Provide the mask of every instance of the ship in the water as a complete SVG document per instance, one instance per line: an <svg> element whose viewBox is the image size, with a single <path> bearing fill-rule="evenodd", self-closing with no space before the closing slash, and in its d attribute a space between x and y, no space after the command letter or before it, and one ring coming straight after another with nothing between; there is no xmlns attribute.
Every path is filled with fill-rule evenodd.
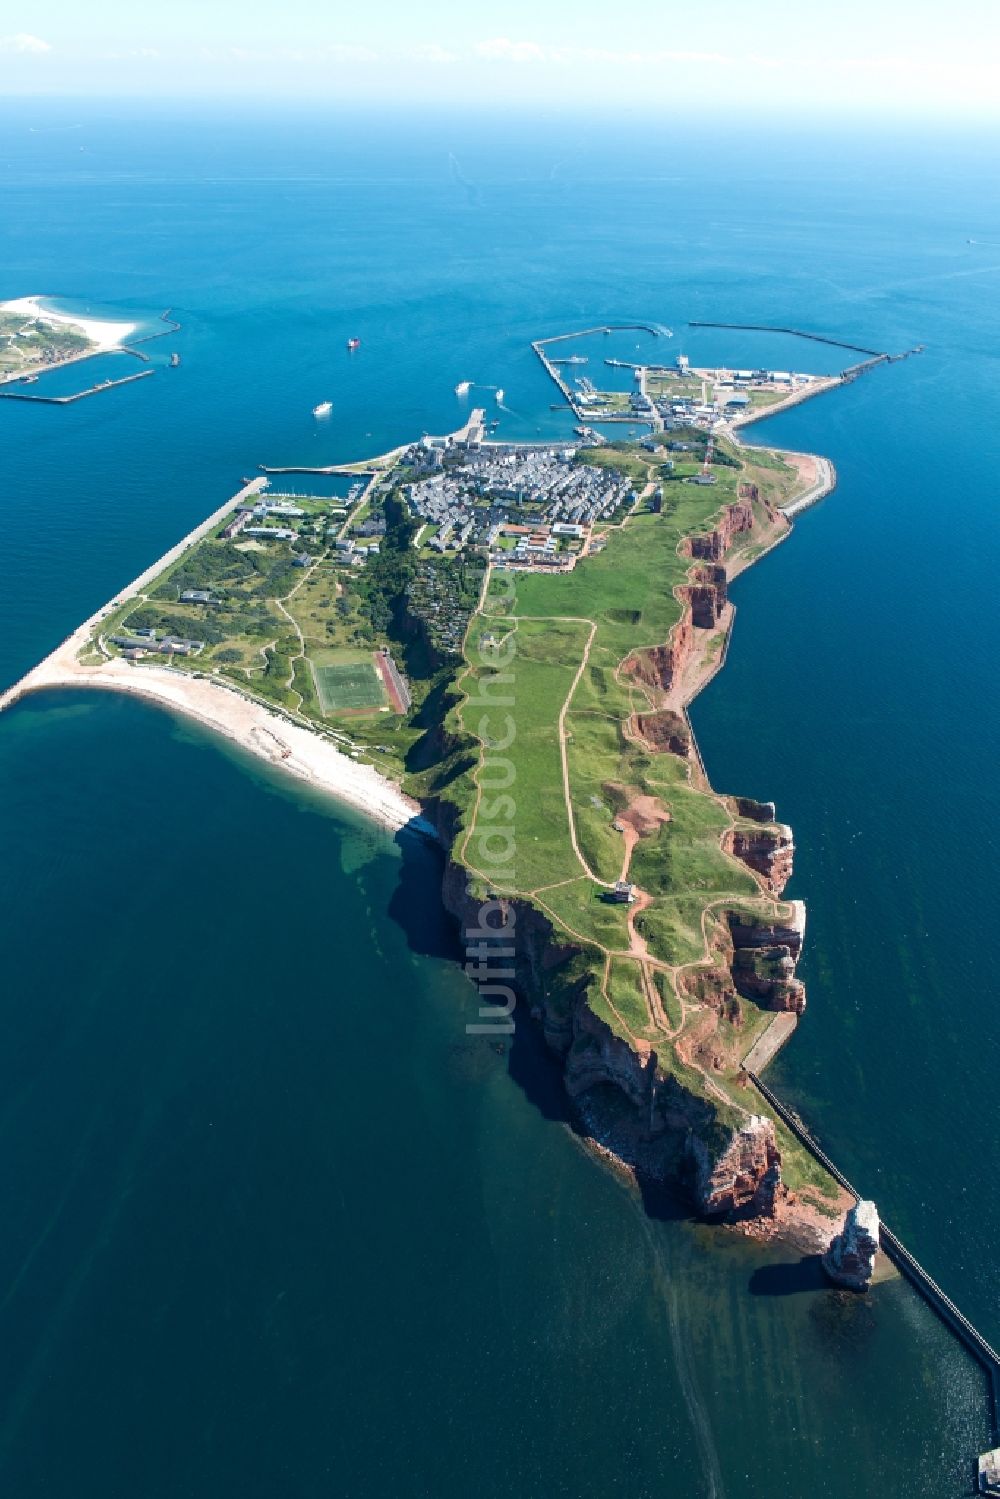
<svg viewBox="0 0 1000 1499"><path fill-rule="evenodd" d="M328 415L332 410L332 402L328 401L324 401L314 406L312 414L316 417L322 417Z"/></svg>
<svg viewBox="0 0 1000 1499"><path fill-rule="evenodd" d="M356 337L350 337L347 341L347 347L348 351L353 351L359 348L361 344L360 338Z"/></svg>
<svg viewBox="0 0 1000 1499"><path fill-rule="evenodd" d="M467 380L459 382L455 387L455 395L464 395L468 393L471 387L471 382Z"/></svg>
<svg viewBox="0 0 1000 1499"><path fill-rule="evenodd" d="M497 388L495 395L496 403L501 404L504 399L504 392L503 388Z"/></svg>

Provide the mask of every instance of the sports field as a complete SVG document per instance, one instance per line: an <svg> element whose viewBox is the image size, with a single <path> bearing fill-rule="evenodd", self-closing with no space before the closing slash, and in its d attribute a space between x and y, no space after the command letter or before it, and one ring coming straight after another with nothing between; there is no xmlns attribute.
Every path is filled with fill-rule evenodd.
<svg viewBox="0 0 1000 1499"><path fill-rule="evenodd" d="M322 712L328 713L379 708L385 705L386 698L382 680L370 656L364 657L358 656L350 659L329 661L324 664L312 663L312 669Z"/></svg>

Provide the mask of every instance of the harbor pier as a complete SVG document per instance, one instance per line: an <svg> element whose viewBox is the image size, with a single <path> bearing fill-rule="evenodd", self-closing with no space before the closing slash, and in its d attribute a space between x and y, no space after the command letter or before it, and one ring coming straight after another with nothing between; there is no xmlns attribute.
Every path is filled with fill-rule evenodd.
<svg viewBox="0 0 1000 1499"><path fill-rule="evenodd" d="M81 391L62 396L40 395L6 389L0 390L0 398L4 399L47 404L70 404L113 388L123 386L150 377L156 372L152 369L145 369L138 372L113 380L99 382Z"/></svg>

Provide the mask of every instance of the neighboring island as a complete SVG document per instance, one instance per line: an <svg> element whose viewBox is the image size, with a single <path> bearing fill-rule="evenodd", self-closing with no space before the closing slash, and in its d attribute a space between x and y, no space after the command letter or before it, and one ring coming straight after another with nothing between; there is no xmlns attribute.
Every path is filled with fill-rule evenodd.
<svg viewBox="0 0 1000 1499"><path fill-rule="evenodd" d="M12 382L34 383L40 373L102 353L119 350L135 330L135 324L82 317L43 309L40 296L28 296L0 303L0 384Z"/></svg>
<svg viewBox="0 0 1000 1499"><path fill-rule="evenodd" d="M727 581L789 534L787 513L827 492L835 480L825 459L741 447L732 426L684 388L669 390L670 414L642 441L520 444L487 441L482 411L450 437L425 439L365 464L318 472L306 495L281 491L278 473L255 480L99 612L2 700L48 686L95 686L137 693L188 714L393 827L433 825L449 855L445 901L464 925L484 901L497 900L517 918L517 985L564 1061L566 1083L594 1140L643 1176L687 1185L702 1212L741 1219L824 1250L849 1199L748 1085L745 1060L760 1068L792 1031L805 994L794 972L804 933L804 907L780 899L791 872L792 839L770 805L715 793L708 784L686 716L686 704L722 663L732 617ZM498 823L485 793L492 755L478 702L506 694L512 674L510 770L514 816Z"/></svg>

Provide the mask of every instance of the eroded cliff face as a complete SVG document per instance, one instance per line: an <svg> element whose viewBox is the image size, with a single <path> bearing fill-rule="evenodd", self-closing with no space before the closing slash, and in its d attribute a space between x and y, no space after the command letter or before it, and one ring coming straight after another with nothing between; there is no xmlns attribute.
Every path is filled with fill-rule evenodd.
<svg viewBox="0 0 1000 1499"><path fill-rule="evenodd" d="M879 1216L874 1202L862 1199L847 1212L843 1229L832 1241L822 1261L824 1270L835 1283L853 1290L864 1291L870 1285L879 1248Z"/></svg>
<svg viewBox="0 0 1000 1499"><path fill-rule="evenodd" d="M725 506L716 527L711 532L691 537L689 543L690 556L695 559L713 562L720 562L729 548L735 535L752 529L754 521L751 496L745 493L735 502Z"/></svg>
<svg viewBox="0 0 1000 1499"><path fill-rule="evenodd" d="M622 667L623 674L632 676L651 688L669 691L680 677L693 645L693 627L691 604L685 601L681 617L673 629L668 643L635 652L627 658Z"/></svg>
<svg viewBox="0 0 1000 1499"><path fill-rule="evenodd" d="M733 1218L774 1217L781 1181L781 1158L776 1142L773 1122L764 1116L754 1115L733 1132L724 1148L714 1155L697 1135L691 1138L690 1149L695 1165L695 1190L699 1208L707 1215L725 1215Z"/></svg>
<svg viewBox="0 0 1000 1499"><path fill-rule="evenodd" d="M679 679L693 647L695 629L711 630L717 626L728 605L728 575L723 560L736 535L750 531L754 525L753 498L749 492L754 486L743 486L739 500L724 507L716 527L710 532L688 538L683 547L697 565L689 570L687 583L675 590L682 603L682 613L666 644L637 651L627 658L621 670L653 688L669 692ZM768 514L774 519L774 512L768 509Z"/></svg>
<svg viewBox="0 0 1000 1499"><path fill-rule="evenodd" d="M655 1106L657 1056L649 1047L639 1050L617 1035L585 1004L574 1007L570 1045L565 1055L564 1083L571 1098L576 1099L589 1090L604 1084L612 1084L622 1092L640 1113L641 1118L648 1121Z"/></svg>
<svg viewBox="0 0 1000 1499"><path fill-rule="evenodd" d="M723 845L726 851L746 864L763 878L769 890L776 895L780 895L791 877L793 870L794 842L791 828L786 825L776 824L750 829L734 827L725 834Z"/></svg>
<svg viewBox="0 0 1000 1499"><path fill-rule="evenodd" d="M731 911L726 915L732 945L731 972L737 991L762 1007L801 1014L806 1004L805 986L795 975L795 967L801 951L805 926L805 907L801 901L790 902L791 916L786 922L766 922L743 912Z"/></svg>
<svg viewBox="0 0 1000 1499"><path fill-rule="evenodd" d="M691 750L691 734L685 719L679 714L668 708L661 711L635 714L630 725L630 731L634 736L643 740L653 752L667 752L686 759Z"/></svg>
<svg viewBox="0 0 1000 1499"><path fill-rule="evenodd" d="M726 606L728 599L726 568L721 565L695 567L691 573L691 581L686 590L692 613L693 625L705 629L714 629Z"/></svg>
<svg viewBox="0 0 1000 1499"><path fill-rule="evenodd" d="M774 802L761 802L749 797L731 797L727 800L736 816L745 819L763 823L774 823L776 819L776 808Z"/></svg>

